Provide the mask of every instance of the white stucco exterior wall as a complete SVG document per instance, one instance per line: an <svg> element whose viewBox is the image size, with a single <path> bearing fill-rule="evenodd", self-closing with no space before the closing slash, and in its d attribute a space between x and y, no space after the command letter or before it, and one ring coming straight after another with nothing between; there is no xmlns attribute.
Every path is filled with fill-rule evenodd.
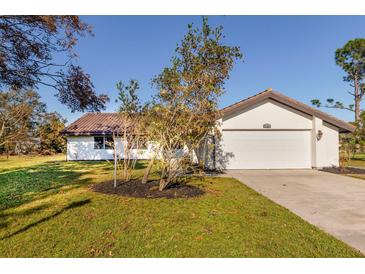
<svg viewBox="0 0 365 274"><path fill-rule="evenodd" d="M319 168L339 165L339 130L336 126L331 125L316 117L313 117L312 142L312 168ZM320 131L322 132L322 136L318 141L317 137Z"/></svg>
<svg viewBox="0 0 365 274"><path fill-rule="evenodd" d="M339 160L339 129L315 117L303 113L273 100L268 99L251 107L238 111L217 121L218 127L222 134L223 140L216 142L215 159L218 169L220 158L225 155L224 141L231 142L229 150L240 156L235 159L234 168L239 168L241 162L243 168L264 168L267 160L267 168L295 168L300 166L304 168L319 168L329 166L338 166ZM94 136L68 136L67 141L67 160L102 160L113 159L113 149L94 149ZM149 159L154 154L151 142L146 150L133 151L133 158L142 159ZM123 145L120 139L117 143L118 158L123 158ZM323 134L321 139L317 141L317 135L320 130ZM263 124L270 124L271 128L264 128ZM245 162L253 162L245 166Z"/></svg>
<svg viewBox="0 0 365 274"><path fill-rule="evenodd" d="M113 149L94 149L94 136L67 136L67 160L109 160L113 159L113 155L114 153ZM149 159L152 155L153 151L152 148L152 144L148 144L147 150L133 150L132 153L134 159ZM117 152L119 158L123 158L123 144L120 138L119 140L116 141Z"/></svg>
<svg viewBox="0 0 365 274"><path fill-rule="evenodd" d="M308 129L308 130L312 129L312 117L310 116L279 103L272 100L266 100L263 102L237 112L223 119L221 129L263 129L263 124L268 123L272 125L272 129Z"/></svg>
<svg viewBox="0 0 365 274"><path fill-rule="evenodd" d="M338 166L339 156L339 129L325 122L318 118L303 113L285 105L269 99L250 107L239 111L238 111L222 119L220 129L222 135L222 139L220 145L221 150L216 153L216 158L222 158L226 152L224 147L229 147L237 156L231 168L239 168L239 163L237 163L237 159L243 159L247 162L252 161L252 163L246 165L242 162L242 168L260 168L265 167L265 161L267 161L267 168L277 168L274 160L268 161L271 152L275 153L280 156L283 156L278 151L278 144L275 143L280 140L274 137L279 133L269 131L279 131L283 132L282 139L293 136L292 141L296 133L301 135L297 139L297 146L291 148L299 157L303 156L303 163L310 163L308 164L302 164L303 168L318 168L330 166ZM292 156L283 145L282 150L283 154L288 153L288 162L280 164L283 168L290 167L293 161ZM245 148L245 140L251 135L256 137L250 140L250 149ZM234 139L237 144L225 146L225 141L229 142ZM317 140L317 135L319 129L323 134L320 140ZM270 124L272 128L266 129L262 128L264 124ZM260 146L260 139L264 141L263 145L264 149ZM253 151L257 151L261 156L257 157ZM234 135L238 136L241 139L233 138ZM271 133L272 135L272 144L270 145ZM300 141L301 138L307 138L306 140ZM278 159L278 161L283 161L283 159ZM254 164L255 161L260 164ZM228 163L227 168L230 168Z"/></svg>
<svg viewBox="0 0 365 274"><path fill-rule="evenodd" d="M324 148L323 150L324 154L324 159L322 165L323 166L338 166L339 164L339 129L336 127L325 122L323 122L323 137L322 137L324 141L323 144Z"/></svg>

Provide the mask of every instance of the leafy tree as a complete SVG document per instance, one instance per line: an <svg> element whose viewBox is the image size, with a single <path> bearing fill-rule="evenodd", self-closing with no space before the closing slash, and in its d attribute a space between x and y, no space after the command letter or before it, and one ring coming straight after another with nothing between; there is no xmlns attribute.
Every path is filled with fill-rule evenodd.
<svg viewBox="0 0 365 274"><path fill-rule="evenodd" d="M200 146L208 134L215 131L217 118L219 114L218 105L218 100L224 92L224 82L228 79L235 61L243 58L239 47L224 45L223 40L223 27L210 28L207 17L203 17L201 28L189 24L187 33L175 51L171 66L164 68L162 72L154 78L153 84L160 91L155 97L148 116L151 120L146 127L147 134L159 145L158 152L161 156L161 167L160 190L164 189L177 180L178 176L184 173L193 166L192 159L194 151Z"/></svg>
<svg viewBox="0 0 365 274"><path fill-rule="evenodd" d="M141 104L137 94L137 91L140 89L139 84L137 80L132 79L131 81L130 79L129 85L125 85L122 81L119 81L116 86L118 91L118 97L117 102L120 102L119 111L119 113L128 116L128 118L133 118L140 113L143 108L143 105Z"/></svg>
<svg viewBox="0 0 365 274"><path fill-rule="evenodd" d="M57 90L57 96L59 100L73 111L98 111L104 108L104 105L109 98L105 95L96 95L94 88L90 80L90 76L83 71L82 68L72 63L77 57L74 48L78 41L78 37L84 36L87 34L92 34L91 27L80 20L78 16L0 16L0 88L7 88L15 90L24 90L37 88L40 84L51 87ZM54 55L60 56L64 56L66 60L62 65L54 61Z"/></svg>
<svg viewBox="0 0 365 274"><path fill-rule="evenodd" d="M22 90L16 91L12 90L10 91L0 93L0 146L4 148L8 151L10 147L21 142L28 141L37 136L37 129L41 122L43 116L46 111L46 105L40 101L40 97L37 92L30 90Z"/></svg>
<svg viewBox="0 0 365 274"><path fill-rule="evenodd" d="M363 150L365 143L365 112L362 112L360 116L360 120L356 122L352 123L356 128L354 132L350 133L341 133L340 136L340 152L346 161L348 162L354 157L355 153L361 151L359 150Z"/></svg>
<svg viewBox="0 0 365 274"><path fill-rule="evenodd" d="M346 73L346 76L342 79L349 83L353 90L348 92L354 98L354 103L347 106L342 103L331 98L327 99L327 103L324 107L333 108L344 109L349 110L354 112L356 122L360 120L361 108L360 103L365 93L365 85L364 81L365 77L365 39L355 39L347 42L344 47L336 50L335 56L336 64L340 66ZM321 101L317 99L312 99L312 104L320 108L322 105Z"/></svg>
<svg viewBox="0 0 365 274"><path fill-rule="evenodd" d="M61 115L56 112L51 112L53 113L48 113L44 115L43 121L39 128L40 147L41 151L40 152L45 154L56 153L60 153L65 151L66 146L66 142L65 138L61 135L61 131L65 128L66 119L64 119Z"/></svg>

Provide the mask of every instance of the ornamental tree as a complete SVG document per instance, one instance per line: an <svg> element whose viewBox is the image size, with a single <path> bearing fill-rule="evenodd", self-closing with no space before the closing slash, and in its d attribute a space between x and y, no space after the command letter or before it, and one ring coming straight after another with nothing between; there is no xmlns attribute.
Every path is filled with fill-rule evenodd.
<svg viewBox="0 0 365 274"><path fill-rule="evenodd" d="M114 144L114 168L115 180L114 186L116 186L116 171L118 163L122 170L122 181L131 181L132 173L135 167L138 155L136 154L145 142L144 135L141 128L141 121L146 105L141 103L137 94L139 87L138 81L134 80L130 80L129 84L127 85L120 81L116 85L118 92L119 111L120 123L117 130L115 130L113 134ZM123 159L118 159L117 144L117 140L121 138L123 145Z"/></svg>
<svg viewBox="0 0 365 274"><path fill-rule="evenodd" d="M183 174L193 166L193 155L210 132L214 132L216 128L216 121L219 115L218 102L224 91L224 83L228 79L236 60L240 60L243 56L238 46L229 46L224 43L223 26L212 28L208 23L208 19L204 16L200 28L189 23L187 32L175 50L175 54L171 60L171 65L163 69L163 71L152 80L153 84L158 90L147 116L150 120L146 127L148 134L159 146L161 168L160 173L160 191L178 180L179 175Z"/></svg>

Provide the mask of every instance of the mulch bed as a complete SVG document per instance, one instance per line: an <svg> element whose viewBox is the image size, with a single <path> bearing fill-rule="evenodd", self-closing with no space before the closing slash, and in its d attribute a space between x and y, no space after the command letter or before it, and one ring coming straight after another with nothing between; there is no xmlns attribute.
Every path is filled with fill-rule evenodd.
<svg viewBox="0 0 365 274"><path fill-rule="evenodd" d="M365 169L360 168L348 167L344 168L341 170L337 167L325 167L327 168L322 168L321 171L323 171L338 174L353 174L364 175L365 173Z"/></svg>
<svg viewBox="0 0 365 274"><path fill-rule="evenodd" d="M108 181L93 185L91 188L93 191L98 192L105 194L118 195L130 197L143 198L170 198L168 199L177 198L188 198L200 196L205 193L202 189L191 185L185 184L177 184L169 186L168 188L162 191L159 191L159 181L150 181L145 184L141 184L141 180L133 180L128 182L118 182L115 189L113 185L113 181Z"/></svg>

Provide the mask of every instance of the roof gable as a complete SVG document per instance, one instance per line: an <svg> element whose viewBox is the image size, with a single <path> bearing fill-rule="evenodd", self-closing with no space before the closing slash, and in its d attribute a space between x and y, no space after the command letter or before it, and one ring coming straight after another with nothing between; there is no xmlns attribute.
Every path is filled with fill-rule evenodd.
<svg viewBox="0 0 365 274"><path fill-rule="evenodd" d="M229 115L223 117L221 128L224 129L262 129L264 124L270 124L275 129L296 129L300 130L313 128L312 116L309 115L278 102L270 99L267 99L248 107L240 109Z"/></svg>
<svg viewBox="0 0 365 274"><path fill-rule="evenodd" d="M317 117L328 123L333 125L339 128L341 132L353 132L356 127L342 120L336 118L328 114L307 105L284 95L278 92L269 89L262 92L224 108L221 110L223 117L231 115L237 111L241 110L254 105L265 100L269 99L273 100L309 115Z"/></svg>

